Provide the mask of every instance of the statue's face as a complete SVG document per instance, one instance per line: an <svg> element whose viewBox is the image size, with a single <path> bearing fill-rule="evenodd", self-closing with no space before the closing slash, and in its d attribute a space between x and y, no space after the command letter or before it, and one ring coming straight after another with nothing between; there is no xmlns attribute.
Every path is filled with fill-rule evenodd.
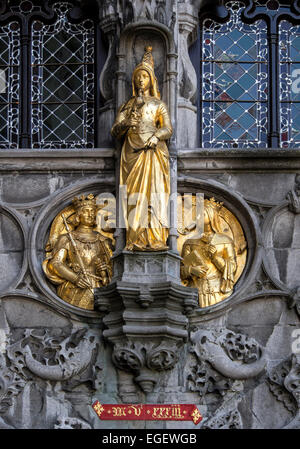
<svg viewBox="0 0 300 449"><path fill-rule="evenodd" d="M94 226L96 218L96 213L95 208L94 208L90 206L87 206L80 209L79 214L80 224L91 227L92 226Z"/></svg>
<svg viewBox="0 0 300 449"><path fill-rule="evenodd" d="M141 89L146 90L150 88L150 85L151 81L150 76L146 70L140 69L135 73L134 78L135 85L137 89Z"/></svg>

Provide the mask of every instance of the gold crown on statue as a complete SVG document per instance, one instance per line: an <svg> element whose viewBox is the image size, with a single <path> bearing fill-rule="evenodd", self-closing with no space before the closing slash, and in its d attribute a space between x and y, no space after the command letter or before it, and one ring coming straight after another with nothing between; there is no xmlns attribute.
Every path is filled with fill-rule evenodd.
<svg viewBox="0 0 300 449"><path fill-rule="evenodd" d="M210 206L216 210L219 211L222 209L224 203L222 202L217 202L213 196L212 198L204 200L204 205Z"/></svg>
<svg viewBox="0 0 300 449"><path fill-rule="evenodd" d="M154 70L154 60L152 54L152 46L146 46L144 49L144 54L142 60L142 64L149 66L150 69L153 70Z"/></svg>
<svg viewBox="0 0 300 449"><path fill-rule="evenodd" d="M96 207L96 199L93 194L90 194L86 196L85 195L81 195L79 198L77 197L74 198L72 202L76 210L78 210L81 208L89 206L90 207Z"/></svg>

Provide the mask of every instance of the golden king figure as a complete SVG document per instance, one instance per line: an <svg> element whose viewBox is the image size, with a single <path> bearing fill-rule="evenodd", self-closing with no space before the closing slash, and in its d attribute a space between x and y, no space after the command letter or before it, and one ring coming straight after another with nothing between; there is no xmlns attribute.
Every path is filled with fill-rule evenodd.
<svg viewBox="0 0 300 449"><path fill-rule="evenodd" d="M74 198L72 205L66 208L58 214L51 226L49 239L46 246L46 258L43 263L43 268L47 277L52 283L57 285L57 294L65 301L75 306L90 310L94 309L94 288L104 287L110 282L112 275L112 267L111 258L112 254L111 241L108 233L96 231L96 216L99 208L94 195L90 194L86 197Z"/></svg>
<svg viewBox="0 0 300 449"><path fill-rule="evenodd" d="M154 71L154 63L152 55L152 47L146 47L142 61L135 69L132 76L133 97L120 108L111 131L113 136L119 139L124 139L122 150L120 166L120 185L126 186L127 197L123 204L123 211L127 229L126 238L126 249L140 251L156 251L168 249L167 245L168 231L167 206L170 193L170 179L169 156L166 140L172 136L172 127L171 122L166 104L161 100L157 81Z"/></svg>

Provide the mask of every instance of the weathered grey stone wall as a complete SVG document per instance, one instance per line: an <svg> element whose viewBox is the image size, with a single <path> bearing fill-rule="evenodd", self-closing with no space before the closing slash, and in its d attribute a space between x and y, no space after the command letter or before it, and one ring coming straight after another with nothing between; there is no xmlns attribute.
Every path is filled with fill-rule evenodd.
<svg viewBox="0 0 300 449"><path fill-rule="evenodd" d="M128 75L139 58L144 38L153 42L163 96L169 106L175 132L170 148L173 163L172 182L179 192L203 192L223 202L238 218L243 227L248 243L248 257L245 271L229 299L205 311L193 306L193 293L176 284L157 287L157 280L144 285L138 290L122 283L107 289L108 306L101 311L86 311L72 306L59 299L43 274L41 266L50 225L56 214L80 193L116 192L118 149L102 148L86 151L50 151L40 150L1 151L0 161L0 428L146 428L150 429L195 428L193 423L126 421L100 421L90 405L96 400L104 403L191 403L197 405L204 418L197 428L300 428L300 398L299 355L295 349L295 331L300 329L299 315L300 221L299 192L300 150L204 150L196 148L196 80L186 49L193 42L198 10L188 2L127 2L127 10L122 12L115 1L101 3L100 24L107 35L110 49L101 77L101 90L106 103L100 115L101 135L108 136L117 106L129 96ZM115 316L108 314L111 303L114 314L128 306L129 313L117 317L115 323L130 324L135 341L122 360L107 332ZM171 347L166 330L155 334L153 325L163 325L164 314L176 326L177 350ZM136 331L134 320L138 316L144 317L142 330ZM143 312L136 299L151 302L148 311ZM156 359L150 357L154 350L165 345ZM116 84L109 81L117 67ZM147 387L155 370L153 389ZM153 335L154 349L145 336Z"/></svg>

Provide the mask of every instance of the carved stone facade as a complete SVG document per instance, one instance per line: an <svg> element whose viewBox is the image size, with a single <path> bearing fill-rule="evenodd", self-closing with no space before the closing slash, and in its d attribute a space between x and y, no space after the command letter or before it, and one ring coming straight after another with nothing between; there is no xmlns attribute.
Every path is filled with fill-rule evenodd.
<svg viewBox="0 0 300 449"><path fill-rule="evenodd" d="M105 41L106 51L99 82L102 100L99 112L97 149L44 149L0 150L0 428L50 428L97 429L106 428L107 422L99 420L92 408L92 403L139 403L196 404L204 419L196 426L188 422L176 423L176 428L219 429L300 428L300 377L299 373L300 297L299 271L300 267L300 150L296 148L208 149L198 148L198 135L201 129L198 118L199 77L189 53L198 36L199 13L224 14L221 5L209 10L213 2L180 0L100 0L92 2L99 15L99 26ZM134 253L123 251L125 244L124 230L116 226L113 281L95 292L95 310L85 310L64 302L44 274L42 267L51 224L59 212L70 205L75 195L118 195L120 146L113 141L110 132L117 110L130 96L132 70L139 61L148 42L152 45L162 99L168 106L174 131L169 143L171 175L171 193L201 193L222 203L235 216L242 227L247 245L245 268L229 298L208 308L199 308L197 289L185 287L180 280L180 257L177 249L176 208L172 209L168 252ZM173 422L110 421L110 428L174 428Z"/></svg>

